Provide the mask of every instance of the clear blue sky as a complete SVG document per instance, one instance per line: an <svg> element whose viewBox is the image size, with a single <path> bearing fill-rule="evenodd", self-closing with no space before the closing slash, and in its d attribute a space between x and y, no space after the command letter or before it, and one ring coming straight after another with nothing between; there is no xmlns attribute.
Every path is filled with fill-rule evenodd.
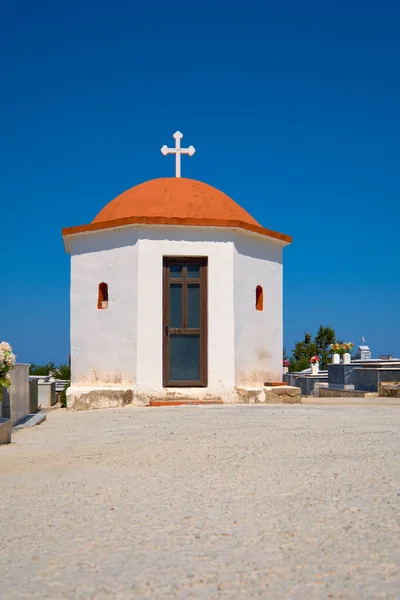
<svg viewBox="0 0 400 600"><path fill-rule="evenodd" d="M11 342L20 362L67 361L69 350L69 257L62 246L61 227L88 223L105 204L124 190L152 177L173 176L173 157L161 157L160 146L172 142L171 135L177 128L184 133L184 142L196 146L196 156L182 159L183 175L210 183L228 193L266 227L293 235L293 244L284 251L284 340L288 351L305 330L315 333L320 323L334 325L340 338L358 343L364 334L374 353L400 353L399 201L400 185L400 5L393 0L323 2L315 0L271 2L154 2L71 0L66 3L50 1L7 0L3 3L0 36L2 62L0 119L1 253L0 338Z"/></svg>

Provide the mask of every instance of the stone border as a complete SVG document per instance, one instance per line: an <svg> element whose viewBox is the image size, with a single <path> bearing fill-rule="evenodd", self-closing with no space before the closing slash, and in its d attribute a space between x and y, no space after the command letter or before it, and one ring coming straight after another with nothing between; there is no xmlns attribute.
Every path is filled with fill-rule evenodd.
<svg viewBox="0 0 400 600"><path fill-rule="evenodd" d="M0 417L0 445L3 444L7 444L11 443L11 433L12 429L11 420Z"/></svg>

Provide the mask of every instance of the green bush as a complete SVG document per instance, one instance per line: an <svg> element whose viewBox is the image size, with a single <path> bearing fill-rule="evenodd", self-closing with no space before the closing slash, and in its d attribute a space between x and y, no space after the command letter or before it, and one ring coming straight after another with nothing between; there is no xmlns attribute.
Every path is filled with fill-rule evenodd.
<svg viewBox="0 0 400 600"><path fill-rule="evenodd" d="M61 393L60 394L60 402L62 407L66 408L67 406L66 391L69 386L70 388L70 382L68 382Z"/></svg>

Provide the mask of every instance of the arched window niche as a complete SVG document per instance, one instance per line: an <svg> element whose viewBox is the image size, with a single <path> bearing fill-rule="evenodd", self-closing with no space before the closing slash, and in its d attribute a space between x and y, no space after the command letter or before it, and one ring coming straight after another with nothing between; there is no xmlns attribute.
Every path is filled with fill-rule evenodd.
<svg viewBox="0 0 400 600"><path fill-rule="evenodd" d="M97 308L100 309L107 309L108 307L108 284L104 282L103 282L99 284L98 289L98 301Z"/></svg>
<svg viewBox="0 0 400 600"><path fill-rule="evenodd" d="M256 288L256 304L255 302L256 310L259 311L263 311L263 290L262 286L258 285Z"/></svg>

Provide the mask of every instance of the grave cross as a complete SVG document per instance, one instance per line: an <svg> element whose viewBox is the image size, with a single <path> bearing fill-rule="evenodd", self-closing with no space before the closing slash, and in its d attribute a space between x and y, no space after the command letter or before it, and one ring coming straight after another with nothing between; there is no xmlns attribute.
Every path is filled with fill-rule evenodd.
<svg viewBox="0 0 400 600"><path fill-rule="evenodd" d="M168 148L165 144L161 149L161 153L165 156L169 154L175 154L176 158L176 176L177 178L181 177L181 154L187 154L191 156L195 153L195 149L192 145L187 148L181 148L180 143L183 136L181 132L178 131L173 134L175 141L175 148Z"/></svg>

